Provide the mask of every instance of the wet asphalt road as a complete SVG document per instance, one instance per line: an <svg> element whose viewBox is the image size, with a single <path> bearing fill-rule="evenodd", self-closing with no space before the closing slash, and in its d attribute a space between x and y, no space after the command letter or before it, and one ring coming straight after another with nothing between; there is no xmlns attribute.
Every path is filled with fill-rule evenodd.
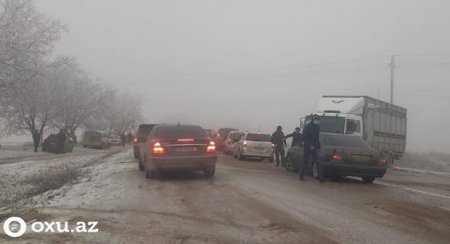
<svg viewBox="0 0 450 244"><path fill-rule="evenodd" d="M164 172L159 179L146 180L128 150L105 159L96 166L84 181L56 194L39 210L46 218L71 221L80 220L90 221L99 220L99 234L55 234L51 235L27 234L20 240L34 242L61 241L111 243L395 243L450 243L450 178L395 170L390 170L384 178L372 184L363 184L360 179L346 178L339 181L328 181L322 184L311 178L301 183L295 174L259 161L240 161L228 156L220 155L215 177L207 180L200 172Z"/></svg>

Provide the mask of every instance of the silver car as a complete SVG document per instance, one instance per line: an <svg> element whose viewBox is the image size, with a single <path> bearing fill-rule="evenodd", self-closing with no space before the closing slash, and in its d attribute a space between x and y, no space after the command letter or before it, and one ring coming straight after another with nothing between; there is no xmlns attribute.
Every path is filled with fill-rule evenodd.
<svg viewBox="0 0 450 244"><path fill-rule="evenodd" d="M271 141L271 135L269 134L253 133L245 132L236 145L233 154L233 156L241 160L245 159L247 157L256 157L262 159L267 158L270 162L273 158L273 149L274 151L273 145Z"/></svg>

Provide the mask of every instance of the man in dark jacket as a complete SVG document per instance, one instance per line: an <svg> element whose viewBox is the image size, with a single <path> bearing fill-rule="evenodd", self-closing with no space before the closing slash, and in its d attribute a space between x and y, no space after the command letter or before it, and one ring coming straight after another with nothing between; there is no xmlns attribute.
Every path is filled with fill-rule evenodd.
<svg viewBox="0 0 450 244"><path fill-rule="evenodd" d="M297 145L298 146L302 146L303 144L303 136L301 132L299 127L296 127L294 132L285 136L285 139L292 137L292 141L291 145L292 147Z"/></svg>
<svg viewBox="0 0 450 244"><path fill-rule="evenodd" d="M57 135L57 153L65 153L65 149L66 135L65 131L62 128L59 133Z"/></svg>
<svg viewBox="0 0 450 244"><path fill-rule="evenodd" d="M324 182L320 160L319 153L321 146L319 138L320 131L319 122L320 117L316 113L312 118L311 122L306 125L303 131L304 147L304 161L303 166L300 171L300 177L299 175L300 180L304 181L305 180L304 176L310 157L312 158L312 162L316 165L318 176L318 178L322 184L323 180Z"/></svg>
<svg viewBox="0 0 450 244"><path fill-rule="evenodd" d="M33 136L34 152L38 152L38 148L40 143L40 134L38 129L37 129L33 132L32 136Z"/></svg>
<svg viewBox="0 0 450 244"><path fill-rule="evenodd" d="M280 163L280 157L281 159L281 164L284 165L285 150L286 142L284 134L282 131L282 127L280 126L278 126L276 131L272 134L271 140L274 145L274 151L276 159L276 167L278 167Z"/></svg>

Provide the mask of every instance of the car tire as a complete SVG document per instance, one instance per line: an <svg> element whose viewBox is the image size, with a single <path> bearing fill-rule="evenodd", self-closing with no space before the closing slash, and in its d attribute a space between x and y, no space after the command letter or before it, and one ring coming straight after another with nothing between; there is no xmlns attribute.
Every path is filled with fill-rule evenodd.
<svg viewBox="0 0 450 244"><path fill-rule="evenodd" d="M373 182L375 179L375 177L362 177L363 182L366 183L373 183Z"/></svg>
<svg viewBox="0 0 450 244"><path fill-rule="evenodd" d="M314 162L313 161L312 168L312 174L313 178L317 178L316 179L320 177L318 175L317 164Z"/></svg>
<svg viewBox="0 0 450 244"><path fill-rule="evenodd" d="M292 157L289 154L285 159L285 168L287 171L294 172L296 171L295 167L293 163Z"/></svg>
<svg viewBox="0 0 450 244"><path fill-rule="evenodd" d="M211 167L207 169L204 169L203 172L205 177L209 178L214 176L215 174L215 166Z"/></svg>

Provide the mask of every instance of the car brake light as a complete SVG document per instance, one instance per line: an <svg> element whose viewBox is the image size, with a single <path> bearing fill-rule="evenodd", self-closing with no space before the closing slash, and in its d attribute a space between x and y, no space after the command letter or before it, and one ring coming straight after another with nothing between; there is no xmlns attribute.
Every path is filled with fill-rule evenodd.
<svg viewBox="0 0 450 244"><path fill-rule="evenodd" d="M343 161L343 159L341 155L334 154L332 157L332 161Z"/></svg>
<svg viewBox="0 0 450 244"><path fill-rule="evenodd" d="M378 164L381 165L386 166L387 164L387 159L383 157L382 156L379 160Z"/></svg>
<svg viewBox="0 0 450 244"><path fill-rule="evenodd" d="M138 141L138 139L137 138L133 138L133 143L137 143Z"/></svg>
<svg viewBox="0 0 450 244"><path fill-rule="evenodd" d="M195 140L193 139L183 138L181 139L177 139L177 142L192 142Z"/></svg>
<svg viewBox="0 0 450 244"><path fill-rule="evenodd" d="M247 145L247 141L245 139L243 142L243 146L246 147Z"/></svg>
<svg viewBox="0 0 450 244"><path fill-rule="evenodd" d="M157 142L153 145L152 152L153 150L153 154L162 154L164 153L164 149L159 142Z"/></svg>
<svg viewBox="0 0 450 244"><path fill-rule="evenodd" d="M211 153L216 152L216 150L215 143L212 141L211 140L208 146L207 147L206 153L207 151L207 153Z"/></svg>

